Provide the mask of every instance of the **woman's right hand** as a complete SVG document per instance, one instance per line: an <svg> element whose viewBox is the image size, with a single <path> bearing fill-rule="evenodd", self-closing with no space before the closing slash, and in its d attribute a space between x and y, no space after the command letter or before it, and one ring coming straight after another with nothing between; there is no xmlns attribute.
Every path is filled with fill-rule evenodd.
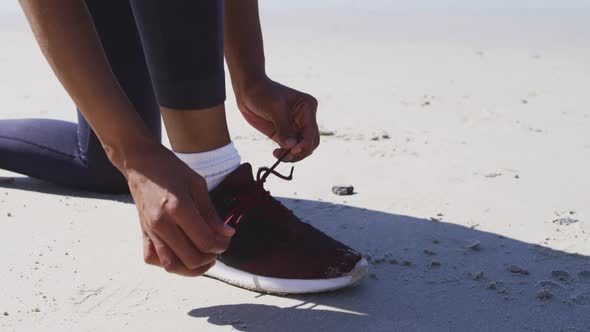
<svg viewBox="0 0 590 332"><path fill-rule="evenodd" d="M163 266L169 272L192 276L200 275L213 265L216 256L227 248L234 231L220 221L209 198L205 181L164 147L153 139L113 74L84 1L62 1L59 6L49 1L35 0L20 0L21 5L49 63L71 97L98 136L111 162L125 175L138 210L144 237L144 258L147 263ZM90 76L91 80L79 79Z"/></svg>
<svg viewBox="0 0 590 332"><path fill-rule="evenodd" d="M226 250L234 233L234 229L223 224L217 214L209 196L205 180L182 162L170 151L158 143L150 148L125 162L124 173L137 208L143 233L143 243L144 259L146 263L163 267L168 272L186 276L199 276L213 266L218 255Z"/></svg>

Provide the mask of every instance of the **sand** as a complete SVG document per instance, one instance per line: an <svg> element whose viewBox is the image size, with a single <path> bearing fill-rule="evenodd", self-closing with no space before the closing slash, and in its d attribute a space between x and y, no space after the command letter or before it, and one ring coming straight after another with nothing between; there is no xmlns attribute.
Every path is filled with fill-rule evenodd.
<svg viewBox="0 0 590 332"><path fill-rule="evenodd" d="M590 331L590 109L587 90L590 85L590 20L587 11L425 11L333 10L263 10L269 73L278 81L315 94L320 101L319 120L323 133L321 146L310 159L296 165L293 182L269 179L268 189L305 220L366 254L371 262L370 277L353 289L322 295L283 297L257 294L205 278L180 278L143 264L138 219L130 197L90 194L61 187L0 170L0 241L2 245L0 277L0 331L188 331L394 331ZM21 16L0 19L0 95L3 101L2 118L45 117L74 120L73 106L47 68ZM233 139L245 160L259 167L271 164L273 145L251 129L238 114L230 92L228 100L228 117ZM354 195L340 196L331 192L334 185L354 186Z"/></svg>

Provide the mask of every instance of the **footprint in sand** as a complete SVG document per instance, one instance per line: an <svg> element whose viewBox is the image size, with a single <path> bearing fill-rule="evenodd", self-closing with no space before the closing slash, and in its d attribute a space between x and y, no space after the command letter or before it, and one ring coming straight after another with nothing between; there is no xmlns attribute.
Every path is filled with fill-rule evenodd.
<svg viewBox="0 0 590 332"><path fill-rule="evenodd" d="M590 290L586 290L573 296L569 299L570 302L575 304L582 305L590 305Z"/></svg>

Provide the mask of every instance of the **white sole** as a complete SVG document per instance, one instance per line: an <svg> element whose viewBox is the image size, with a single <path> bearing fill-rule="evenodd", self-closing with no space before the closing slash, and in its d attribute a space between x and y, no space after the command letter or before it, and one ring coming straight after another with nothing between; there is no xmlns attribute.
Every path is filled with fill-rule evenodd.
<svg viewBox="0 0 590 332"><path fill-rule="evenodd" d="M325 279L291 279L275 278L251 274L228 266L219 261L210 269L204 275L227 283L235 286L259 292L279 294L294 294L315 293L331 291L355 285L359 283L364 278L368 271L368 263L363 257L349 274L337 278Z"/></svg>

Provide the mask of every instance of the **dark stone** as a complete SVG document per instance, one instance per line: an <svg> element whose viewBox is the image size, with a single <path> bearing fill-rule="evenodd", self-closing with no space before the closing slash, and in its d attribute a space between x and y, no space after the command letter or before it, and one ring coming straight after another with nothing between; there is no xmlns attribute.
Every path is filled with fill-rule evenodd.
<svg viewBox="0 0 590 332"><path fill-rule="evenodd" d="M354 188L353 186L345 185L336 185L332 187L332 191L334 194L342 196L351 195L354 193Z"/></svg>

